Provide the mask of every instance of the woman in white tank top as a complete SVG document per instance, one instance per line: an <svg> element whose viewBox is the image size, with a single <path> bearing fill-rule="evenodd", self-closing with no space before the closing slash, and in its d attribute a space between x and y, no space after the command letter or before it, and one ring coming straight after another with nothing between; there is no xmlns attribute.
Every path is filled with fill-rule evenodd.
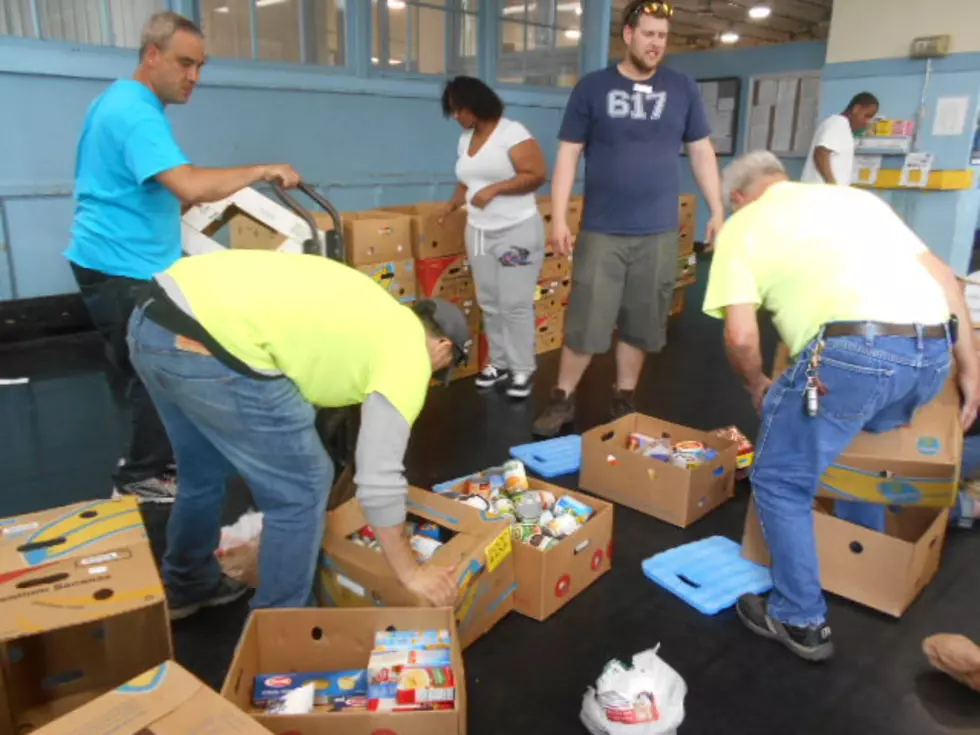
<svg viewBox="0 0 980 735"><path fill-rule="evenodd" d="M476 386L486 389L506 381L508 395L519 400L531 395L531 379L536 367L534 298L543 260L546 236L534 193L546 182L547 166L541 147L522 124L503 116L504 105L495 92L478 78L460 76L448 81L441 100L445 116L454 118L464 130L458 142L458 157L455 171L458 183L445 214L465 206L468 214L466 245L491 356L477 377Z"/></svg>

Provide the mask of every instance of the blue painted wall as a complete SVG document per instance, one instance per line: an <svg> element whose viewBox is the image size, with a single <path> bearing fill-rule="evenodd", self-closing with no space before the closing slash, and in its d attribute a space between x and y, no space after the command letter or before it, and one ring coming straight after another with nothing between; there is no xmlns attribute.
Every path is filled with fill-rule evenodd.
<svg viewBox="0 0 980 735"><path fill-rule="evenodd" d="M685 53L669 56L666 64L697 78L707 78L725 76L739 76L742 80L741 115L738 140L736 146L736 156L744 151L750 111L751 78L756 75L798 71L820 70L824 65L826 53L826 44L822 42L801 42L779 46ZM682 191L689 193L699 193L698 188L685 159L682 169ZM790 175L796 179L802 174L803 158L783 158L784 163ZM708 219L707 205L702 199L698 208L698 237L702 238ZM730 161L731 157L720 157L719 164L723 167Z"/></svg>
<svg viewBox="0 0 980 735"><path fill-rule="evenodd" d="M926 60L894 59L828 64L824 70L821 91L821 117L842 110L855 93L868 90L877 96L881 104L880 114L885 118L916 119L920 103L924 100L925 115L919 121L917 144L918 150L935 153L934 169L957 170L968 169L980 99L980 53L963 53L932 61L928 73ZM949 192L902 190L881 192L932 250L960 273L966 273L970 262L975 234L980 218L980 191L975 180L973 190ZM968 117L962 134L953 136L933 136L933 127L938 100L945 97L968 97L970 101ZM882 167L899 170L903 162L903 156L885 156ZM980 173L980 167L972 167L975 173Z"/></svg>

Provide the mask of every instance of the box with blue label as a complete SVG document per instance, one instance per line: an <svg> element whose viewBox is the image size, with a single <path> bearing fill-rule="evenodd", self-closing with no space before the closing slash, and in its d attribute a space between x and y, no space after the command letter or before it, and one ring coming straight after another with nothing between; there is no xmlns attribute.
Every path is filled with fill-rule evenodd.
<svg viewBox="0 0 980 735"><path fill-rule="evenodd" d="M963 439L963 432L960 420L960 396L954 380L950 379L936 399L920 409L907 426L881 433L862 432L831 465L819 482L818 496L898 506L950 507L955 501L958 489ZM786 347L780 344L773 366L773 375L778 376L792 366Z"/></svg>
<svg viewBox="0 0 980 735"><path fill-rule="evenodd" d="M513 609L516 585L513 547L509 525L462 513L459 504L411 486L408 491L406 529L411 529L410 545L419 563L456 567L459 593L455 608L461 644L465 648L486 633ZM316 593L320 605L327 607L415 606L423 604L398 580L384 556L355 496L329 512L318 568ZM334 492L344 492L343 488L334 487Z"/></svg>

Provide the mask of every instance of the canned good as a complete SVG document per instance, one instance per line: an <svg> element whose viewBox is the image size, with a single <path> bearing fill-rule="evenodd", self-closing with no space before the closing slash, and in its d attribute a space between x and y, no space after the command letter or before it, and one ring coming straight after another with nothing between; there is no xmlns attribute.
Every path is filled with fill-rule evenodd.
<svg viewBox="0 0 980 735"><path fill-rule="evenodd" d="M558 539L542 534L536 534L526 541L527 544L542 551L546 551L559 543Z"/></svg>
<svg viewBox="0 0 980 735"><path fill-rule="evenodd" d="M528 493L521 495L519 500L516 501L516 510L517 516L526 522L538 522L543 512L540 499Z"/></svg>
<svg viewBox="0 0 980 735"><path fill-rule="evenodd" d="M479 495L468 495L463 497L459 500L465 504L483 511L490 511L490 505L488 500Z"/></svg>
<svg viewBox="0 0 980 735"><path fill-rule="evenodd" d="M675 454L671 460L671 464L676 467L690 470L700 466L701 462L698 458L683 454Z"/></svg>
<svg viewBox="0 0 980 735"><path fill-rule="evenodd" d="M569 535L578 529L581 524L577 518L573 515L568 514L558 516L548 525L548 529L552 531L557 537L564 537Z"/></svg>
<svg viewBox="0 0 980 735"><path fill-rule="evenodd" d="M493 504L493 510L498 514L503 515L507 514L516 515L516 511L514 503L508 497L500 496Z"/></svg>
<svg viewBox="0 0 980 735"><path fill-rule="evenodd" d="M540 534L543 530L536 523L526 523L518 522L512 526L512 538L517 541L522 543L527 541L536 534Z"/></svg>
<svg viewBox="0 0 980 735"><path fill-rule="evenodd" d="M503 465L503 476L506 489L510 494L527 490L529 487L524 464L518 460L510 460Z"/></svg>

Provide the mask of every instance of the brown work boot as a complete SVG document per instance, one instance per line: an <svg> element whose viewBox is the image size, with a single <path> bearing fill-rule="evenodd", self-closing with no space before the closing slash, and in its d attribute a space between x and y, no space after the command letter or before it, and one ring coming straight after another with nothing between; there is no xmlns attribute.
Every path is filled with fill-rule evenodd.
<svg viewBox="0 0 980 735"><path fill-rule="evenodd" d="M610 420L615 421L628 415L636 412L633 390L621 390L616 387L610 409Z"/></svg>
<svg viewBox="0 0 980 735"><path fill-rule="evenodd" d="M562 390L556 387L552 391L548 404L545 409L534 422L531 429L533 435L545 438L553 438L567 425L573 421L575 413L575 403L574 394L568 395Z"/></svg>

